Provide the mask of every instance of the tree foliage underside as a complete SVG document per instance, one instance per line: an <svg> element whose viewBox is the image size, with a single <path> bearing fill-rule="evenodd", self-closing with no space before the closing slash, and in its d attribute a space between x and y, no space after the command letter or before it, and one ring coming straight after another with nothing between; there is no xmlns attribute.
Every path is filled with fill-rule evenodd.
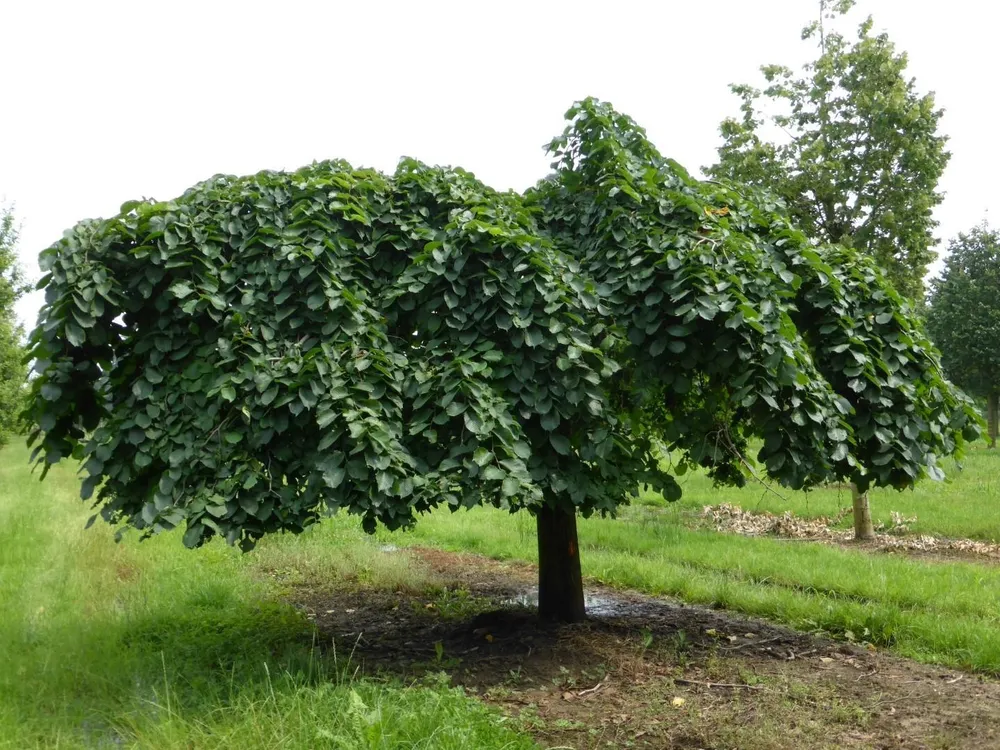
<svg viewBox="0 0 1000 750"><path fill-rule="evenodd" d="M708 466L720 482L744 482L747 438L763 437L759 459L770 476L794 488L838 478L903 488L925 474L939 476L936 457L954 452L979 429L969 402L942 378L936 355L907 306L872 262L845 248L815 246L763 196L748 196L735 187L697 181L656 151L633 120L592 99L571 108L567 130L550 144L554 172L523 195L493 191L467 172L404 159L392 176L327 161L290 173L213 177L170 202L129 202L113 219L82 222L42 254L46 304L31 340L36 372L31 410L43 465L71 456L85 462L84 499L95 495L103 517L155 532L186 524L185 544L196 545L215 534L248 546L269 530L300 530L333 508L361 514L365 527L405 525L433 506L467 507L486 502L512 511L547 504L587 513L613 511L641 481L679 497L674 475L692 463ZM684 457L669 469L657 461L661 445Z"/></svg>

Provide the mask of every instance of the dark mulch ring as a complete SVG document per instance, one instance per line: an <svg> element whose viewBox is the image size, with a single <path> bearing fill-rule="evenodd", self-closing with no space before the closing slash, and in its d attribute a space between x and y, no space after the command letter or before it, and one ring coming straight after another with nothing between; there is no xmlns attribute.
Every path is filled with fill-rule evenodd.
<svg viewBox="0 0 1000 750"><path fill-rule="evenodd" d="M590 621L569 627L539 624L530 605L535 572L531 566L429 549L409 549L390 553L408 555L446 584L440 589L419 594L370 590L296 589L289 597L314 620L327 646L368 674L391 673L407 679L442 670L467 691L496 706L546 748L810 748L1000 748L1000 684L971 674L936 668L720 611L596 586L588 586Z"/></svg>

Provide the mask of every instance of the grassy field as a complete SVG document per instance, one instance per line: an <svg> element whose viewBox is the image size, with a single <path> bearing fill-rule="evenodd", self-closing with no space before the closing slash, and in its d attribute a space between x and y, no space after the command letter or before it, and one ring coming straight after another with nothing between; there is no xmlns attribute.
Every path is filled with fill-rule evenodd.
<svg viewBox="0 0 1000 750"><path fill-rule="evenodd" d="M277 600L281 590L267 573L280 570L281 585L339 586L345 578L379 588L422 590L436 585L402 556L380 554L380 543L433 545L512 559L535 560L533 520L489 510L436 513L423 519L413 532L364 536L353 518L338 516L298 537L282 536L266 540L247 557L218 543L194 552L184 550L175 534L140 543L133 534L116 546L107 527L82 528L90 511L76 499L78 482L70 466L58 467L42 485L27 473L25 449L13 445L0 453L0 608L0 747L283 748L535 748L511 723L438 679L415 685L357 678L349 661L348 644L319 656L310 622ZM730 502L749 508L826 516L844 504L844 493L833 490L776 495L757 486L740 491L715 491L701 476L686 477L686 498L670 507L648 494L616 520L588 519L580 527L585 574L604 582L725 608L881 646L921 660L1000 674L1000 566L922 560L770 538L741 538L688 527L702 505ZM928 485L904 494L877 493L872 502L877 516L887 518L890 510L919 517L917 532L985 538L997 537L999 455L977 450L949 483Z"/></svg>
<svg viewBox="0 0 1000 750"><path fill-rule="evenodd" d="M78 499L78 483L70 467L58 467L42 485L28 474L25 449L14 445L0 452L0 728L0 747L15 748L275 748L532 748L535 743L511 730L498 715L438 680L417 686L353 678L346 645L339 657L317 655L310 624L290 607L278 604L259 570L262 566L293 565L304 554L328 576L364 569L374 585L422 585L404 565L377 559L377 549L353 531L333 526L323 531L340 555L306 555L312 540L284 537L248 557L217 543L195 552L184 550L177 535L140 543L133 537L116 546L102 523L84 532L87 509Z"/></svg>

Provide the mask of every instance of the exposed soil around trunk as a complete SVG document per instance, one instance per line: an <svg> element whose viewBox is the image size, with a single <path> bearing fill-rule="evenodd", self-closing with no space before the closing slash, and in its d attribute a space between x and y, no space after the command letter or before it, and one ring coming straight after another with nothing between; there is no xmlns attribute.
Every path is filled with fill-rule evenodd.
<svg viewBox="0 0 1000 750"><path fill-rule="evenodd" d="M329 580L291 589L288 598L314 620L326 646L367 674L388 673L413 681L431 672L447 672L453 683L495 705L546 748L818 748L1000 748L1000 684L968 673L936 668L720 611L598 586L587 586L589 621L557 627L538 622L532 605L537 572L531 565L498 562L477 556L417 548L384 552L412 556L414 565L430 570L440 586L420 594L366 589L350 584L331 591Z"/></svg>

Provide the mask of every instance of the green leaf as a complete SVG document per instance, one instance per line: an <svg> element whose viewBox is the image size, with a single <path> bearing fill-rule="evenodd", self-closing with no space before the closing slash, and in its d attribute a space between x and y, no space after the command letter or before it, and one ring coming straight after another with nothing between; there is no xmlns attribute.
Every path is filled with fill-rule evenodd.
<svg viewBox="0 0 1000 750"><path fill-rule="evenodd" d="M148 381L143 378L140 378L133 384L132 389L133 394L139 399L147 399L152 393L153 387Z"/></svg>
<svg viewBox="0 0 1000 750"><path fill-rule="evenodd" d="M40 393L43 398L49 401L58 401L62 394L62 388L56 384L46 383L40 388Z"/></svg>
<svg viewBox="0 0 1000 750"><path fill-rule="evenodd" d="M322 429L324 429L334 422L338 416L338 413L331 409L325 409L321 408L317 413L316 424Z"/></svg>
<svg viewBox="0 0 1000 750"><path fill-rule="evenodd" d="M71 321L67 321L65 325L65 335L70 344L76 347L82 346L86 339L86 336L83 329L75 322Z"/></svg>
<svg viewBox="0 0 1000 750"><path fill-rule="evenodd" d="M194 290L187 281L182 281L174 284L169 287L169 291L178 299L183 299L192 294Z"/></svg>
<svg viewBox="0 0 1000 750"><path fill-rule="evenodd" d="M507 476L506 473L496 466L487 466L482 473L483 479L487 481L498 481Z"/></svg>
<svg viewBox="0 0 1000 750"><path fill-rule="evenodd" d="M346 469L341 466L336 467L331 467L323 469L323 478L325 485L331 489L337 489L342 483L346 475Z"/></svg>
<svg viewBox="0 0 1000 750"><path fill-rule="evenodd" d="M182 541L185 547L192 549L198 546L202 543L206 529L202 524L189 521L189 524L183 536Z"/></svg>
<svg viewBox="0 0 1000 750"><path fill-rule="evenodd" d="M513 445L513 453L523 460L527 460L531 455L531 450L529 445L522 441L516 441Z"/></svg>
<svg viewBox="0 0 1000 750"><path fill-rule="evenodd" d="M478 434L483 431L484 425L478 417L469 411L464 417L464 422L466 429L467 429L474 434Z"/></svg>
<svg viewBox="0 0 1000 750"><path fill-rule="evenodd" d="M556 452L562 455L569 455L571 452L571 446L568 438L562 435L553 433L549 437L550 443Z"/></svg>

